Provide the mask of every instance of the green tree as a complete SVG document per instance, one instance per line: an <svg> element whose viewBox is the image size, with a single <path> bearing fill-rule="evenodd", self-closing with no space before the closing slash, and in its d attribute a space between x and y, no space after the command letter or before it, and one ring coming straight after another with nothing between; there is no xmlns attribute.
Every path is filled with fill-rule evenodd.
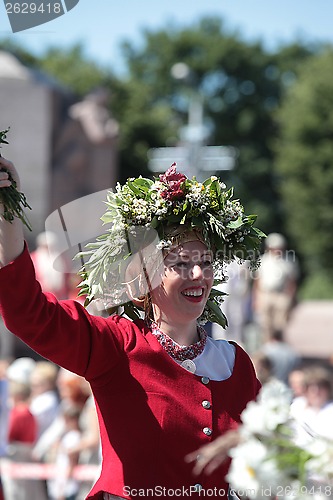
<svg viewBox="0 0 333 500"><path fill-rule="evenodd" d="M111 73L91 60L89 60L85 54L83 45L77 44L65 50L54 47L47 50L39 60L39 66L42 71L54 77L54 78L78 97L82 97L87 94L93 89L102 85L108 84L111 77Z"/></svg>
<svg viewBox="0 0 333 500"><path fill-rule="evenodd" d="M333 298L333 172L333 82L331 77L333 69L333 50L329 47L324 53L314 56L303 65L297 81L290 89L284 100L279 113L280 137L276 145L276 170L279 176L280 191L285 210L286 227L289 235L293 237L294 245L300 254L307 277L304 284L303 295L308 298Z"/></svg>
<svg viewBox="0 0 333 500"><path fill-rule="evenodd" d="M272 140L277 130L274 115L286 86L294 81L299 63L308 57L312 50L296 43L273 54L267 53L260 43L243 42L238 32L228 32L220 19L206 18L187 28L168 27L157 31L144 31L142 45L136 46L130 42L123 44L123 53L128 70L126 101L115 99L123 104L119 114L124 132L125 123L130 127L126 148L133 142L133 129L130 122L135 123L135 137L147 137L146 147L173 145L177 140L179 126L186 124L189 95L195 91L203 97L206 120L211 132L208 143L218 145L229 145L238 148L239 156L235 170L220 174L228 184L235 185L235 194L244 200L247 210L260 214L260 225L265 231L282 230L283 218L273 165L274 155ZM191 75L186 81L180 82L171 77L170 70L176 62L184 62L191 70ZM146 121L153 110L162 118L160 122L154 120L153 134L146 135ZM139 93L136 97L136 105L131 94L134 88L139 89L147 97L142 101ZM169 115L168 127L163 124L163 119ZM145 110L142 116L142 102ZM132 104L129 112L128 103Z"/></svg>

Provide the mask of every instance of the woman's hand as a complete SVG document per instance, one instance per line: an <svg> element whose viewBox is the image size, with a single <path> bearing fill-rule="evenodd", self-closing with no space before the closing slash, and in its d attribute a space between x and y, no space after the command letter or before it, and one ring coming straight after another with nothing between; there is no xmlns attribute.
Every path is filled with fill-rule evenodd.
<svg viewBox="0 0 333 500"><path fill-rule="evenodd" d="M16 184L17 184L17 188L19 191L20 187L20 182L18 174L12 162L6 159L0 155L0 188L10 187L9 186L13 184L10 182L8 173L9 171ZM5 171L2 170L5 169Z"/></svg>
<svg viewBox="0 0 333 500"><path fill-rule="evenodd" d="M9 177L11 176L16 183L17 188L19 189L20 182L18 174L12 162L6 159L0 155L0 189L4 189L8 188L13 185ZM2 199L0 196L0 216L4 215L4 204L2 203Z"/></svg>
<svg viewBox="0 0 333 500"><path fill-rule="evenodd" d="M0 202L0 267L3 267L12 261L22 253L24 246L23 224L20 218L16 217L10 222L4 217L4 205ZM19 188L19 176L12 162L9 161L2 157L0 157L0 193L3 192L11 186L10 175Z"/></svg>
<svg viewBox="0 0 333 500"><path fill-rule="evenodd" d="M198 475L203 472L208 475L217 469L224 461L228 457L228 453L230 449L238 445L241 440L239 430L230 430L210 443L189 454L185 457L185 461L190 462L188 463L194 462L193 474Z"/></svg>
<svg viewBox="0 0 333 500"><path fill-rule="evenodd" d="M15 218L21 219L24 225L30 230L32 230L30 223L25 214L24 209L27 208L32 209L28 203L24 194L19 189L19 177L13 163L3 158L0 158L0 169L2 176L0 187L0 203L2 206L2 210L0 213L2 215L3 219L11 223L13 222Z"/></svg>

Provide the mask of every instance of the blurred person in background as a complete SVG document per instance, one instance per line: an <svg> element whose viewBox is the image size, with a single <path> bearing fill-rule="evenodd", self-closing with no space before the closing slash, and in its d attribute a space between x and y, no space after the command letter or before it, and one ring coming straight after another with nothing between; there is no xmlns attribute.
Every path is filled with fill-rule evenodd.
<svg viewBox="0 0 333 500"><path fill-rule="evenodd" d="M56 417L48 428L38 440L34 449L34 455L38 460L51 461L53 460L52 450L53 444L57 442L59 438L64 431L64 420L62 414L62 409L70 405L79 407L83 411L90 395L90 390L88 382L82 377L62 368L61 367L58 373L56 385L59 396L59 408Z"/></svg>
<svg viewBox="0 0 333 500"><path fill-rule="evenodd" d="M59 407L59 400L56 386L56 382L58 371L58 367L54 364L48 361L38 361L30 375L31 393L31 400L30 409L32 413L36 418L38 423L38 437L40 437L52 423L58 413Z"/></svg>
<svg viewBox="0 0 333 500"><path fill-rule="evenodd" d="M58 374L56 384L59 395L61 402L68 401L77 405L83 407L87 400L90 394L90 390L88 382L82 377L70 371L60 367Z"/></svg>
<svg viewBox="0 0 333 500"><path fill-rule="evenodd" d="M286 384L280 380L274 375L273 364L271 360L265 353L261 351L256 351L258 352L252 354L251 358L254 365L257 376L263 387L269 385L277 388L286 389Z"/></svg>
<svg viewBox="0 0 333 500"><path fill-rule="evenodd" d="M46 430L40 436L33 451L35 459L41 461L52 462L54 458L53 453L53 445L60 437L64 430L64 421L62 417L62 412L63 408L69 405L76 405L82 409L88 398L88 395L86 387L87 383L83 378L67 370L60 368L57 372L55 387L58 402L57 411L53 413L53 417L50 421L50 424Z"/></svg>
<svg viewBox="0 0 333 500"><path fill-rule="evenodd" d="M76 407L80 409L80 414L79 423L81 432L79 440L67 447L66 452L70 460L78 458L80 464L96 465L96 478L80 481L78 499L84 498L91 488L94 481L98 477L101 460L100 437L97 414L90 387L87 381L82 377L65 369L60 368L58 373L56 385L60 400L60 409L49 428L43 434L34 447L33 454L36 460L52 463L56 460L56 451L58 442L65 431L65 426L64 412L68 408Z"/></svg>
<svg viewBox="0 0 333 500"><path fill-rule="evenodd" d="M272 338L273 332L277 330L284 331L289 319L290 313L295 303L297 288L298 272L298 264L295 257L294 252L287 252L287 246L285 237L278 233L270 233L265 240L265 251L261 258L261 264L258 270L254 273L254 277L252 291L252 306L256 321L259 327L262 341L266 342Z"/></svg>
<svg viewBox="0 0 333 500"><path fill-rule="evenodd" d="M94 480L90 479L80 482L78 497L81 499L86 497L91 489L93 482L99 477L99 467L101 463L101 457L100 436L98 420L96 409L90 386L84 378L64 369L60 369L58 379L58 389L62 402L62 406L68 404L71 406L74 404L81 409L79 423L81 432L80 439L74 444L68 447L67 452L70 458L76 459L77 456L80 464L93 465L98 466ZM62 425L65 425L63 420Z"/></svg>
<svg viewBox="0 0 333 500"><path fill-rule="evenodd" d="M29 408L30 389L29 384L15 381L10 381L9 386L10 406L8 432L8 448L7 457L10 461L17 462L31 462L32 458L31 451L37 436L37 423ZM31 500L31 498L39 498L38 494L39 487L35 480L14 478L6 476L4 480L4 491L6 499L17 500Z"/></svg>
<svg viewBox="0 0 333 500"><path fill-rule="evenodd" d="M304 395L295 399L291 406L291 415L296 419L296 441L301 444L305 444L310 441L313 435L317 435L329 439L333 439L333 409L332 390L333 386L332 371L324 366L318 365L313 365L304 369L304 382L305 390Z"/></svg>
<svg viewBox="0 0 333 500"><path fill-rule="evenodd" d="M228 278L226 282L216 287L220 290L226 293L222 305L222 309L228 320L228 325L225 331L218 324L213 324L211 334L213 338L223 338L227 337L228 340L233 340L243 346L246 344L245 333L245 326L250 320L251 312L251 277L249 268L247 262L240 263L235 260L226 265L225 273Z"/></svg>
<svg viewBox="0 0 333 500"><path fill-rule="evenodd" d="M305 394L305 388L306 390L305 381L305 377L304 370L300 365L300 367L293 370L289 373L288 380L288 384L291 390L292 390L293 398L295 399L299 397L303 397Z"/></svg>
<svg viewBox="0 0 333 500"><path fill-rule="evenodd" d="M30 383L30 376L36 365L36 362L32 358L26 357L20 357L8 363L6 371L6 375L9 380L18 382L23 383Z"/></svg>
<svg viewBox="0 0 333 500"><path fill-rule="evenodd" d="M55 464L56 468L55 477L48 481L48 492L50 500L77 500L79 491L79 483L74 477L74 471L75 467L78 463L79 457L79 452L73 453L68 452L79 444L81 437L79 421L82 409L81 407L73 404L69 404L66 406L62 407L60 414L64 425L63 431L59 439L55 444Z"/></svg>
<svg viewBox="0 0 333 500"><path fill-rule="evenodd" d="M31 389L29 383L29 376L34 367L34 361L29 358L19 358L10 365L7 371L9 386L9 401L10 407L9 414L7 459L11 462L18 462L29 463L33 461L32 454L32 450L37 437L37 422L30 410L30 399ZM47 499L44 482L38 479L28 478L29 479L12 477L11 474L5 474L3 482L4 487L5 500L29 500L34 499L43 500Z"/></svg>
<svg viewBox="0 0 333 500"><path fill-rule="evenodd" d="M282 330L274 330L272 334L272 338L269 340L262 346L261 351L270 359L272 366L272 372L275 377L283 382L287 385L289 385L289 374L300 365L300 356L288 343L284 341Z"/></svg>
<svg viewBox="0 0 333 500"><path fill-rule="evenodd" d="M15 381L10 381L9 386L9 393L11 405L10 410L9 417L8 442L12 444L23 443L30 445L35 443L37 436L37 421L31 412L29 407L31 390L29 384Z"/></svg>
<svg viewBox="0 0 333 500"><path fill-rule="evenodd" d="M91 489L93 483L97 480L99 476L102 457L101 451L100 434L97 413L95 403L89 386L89 390L90 394L82 409L80 416L80 422L81 435L80 439L76 445L68 449L69 456L75 455L73 456L79 455L79 463L83 465L96 465L96 473L93 479L82 480L80 483L79 494L79 498L85 498Z"/></svg>

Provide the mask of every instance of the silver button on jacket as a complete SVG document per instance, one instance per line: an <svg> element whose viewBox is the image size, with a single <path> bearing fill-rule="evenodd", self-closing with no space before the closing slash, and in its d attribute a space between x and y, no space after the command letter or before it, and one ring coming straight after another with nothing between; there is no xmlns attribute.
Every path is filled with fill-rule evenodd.
<svg viewBox="0 0 333 500"><path fill-rule="evenodd" d="M209 384L210 380L208 377L203 376L201 379L201 382L206 385Z"/></svg>

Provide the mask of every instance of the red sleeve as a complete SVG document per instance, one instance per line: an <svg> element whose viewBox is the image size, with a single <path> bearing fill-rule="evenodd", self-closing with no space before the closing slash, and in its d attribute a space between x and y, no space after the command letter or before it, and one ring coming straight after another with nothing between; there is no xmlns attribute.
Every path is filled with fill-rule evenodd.
<svg viewBox="0 0 333 500"><path fill-rule="evenodd" d="M90 315L80 303L70 300L58 301L54 295L49 293L43 293L39 284L36 280L33 265L26 246L23 253L10 264L0 269L0 312L8 329L42 356L67 369L91 380L97 378L110 369L117 361L123 350L124 338L124 332L117 322L109 318L104 318ZM93 350L95 356L90 356ZM104 356L107 351L109 356Z"/></svg>

